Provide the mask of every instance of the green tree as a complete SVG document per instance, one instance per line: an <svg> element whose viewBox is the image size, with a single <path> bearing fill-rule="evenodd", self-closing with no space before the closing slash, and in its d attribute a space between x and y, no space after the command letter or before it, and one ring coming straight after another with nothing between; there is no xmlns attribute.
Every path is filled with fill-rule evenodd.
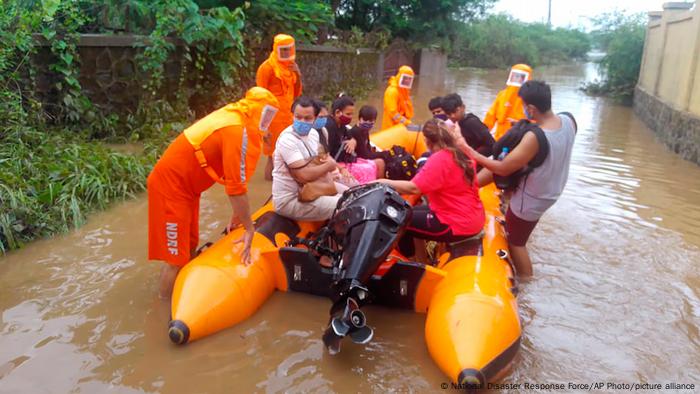
<svg viewBox="0 0 700 394"><path fill-rule="evenodd" d="M570 61L574 59L584 59L590 49L590 40L587 34L579 30L563 28L554 29L542 23L526 23L516 20L508 15L494 15L469 23L462 24L457 30L450 55L451 62L455 64L482 67L506 67L518 63L525 63L533 66Z"/></svg>
<svg viewBox="0 0 700 394"><path fill-rule="evenodd" d="M597 28L592 34L596 47L605 52L605 56L598 61L598 65L603 78L602 81L587 85L584 90L591 94L603 94L618 98L624 101L629 101L633 95L639 74L643 52L646 29L644 14L627 14L618 12L601 15L593 20Z"/></svg>
<svg viewBox="0 0 700 394"><path fill-rule="evenodd" d="M443 41L451 38L459 21L466 21L482 15L496 0L381 0L377 1L369 0L340 0L331 2L336 19L336 26L341 29L348 30L354 28L367 32L381 30L389 31L393 37L398 37L422 44L427 44L437 41Z"/></svg>
<svg viewBox="0 0 700 394"><path fill-rule="evenodd" d="M257 0L253 1L237 0L196 0L200 7L204 9L224 6L230 9L243 8L247 19L246 32L248 38L268 44L274 35L280 33L286 33L292 35L300 42L314 42L319 38L319 34L327 31L333 24L333 14L331 10L331 6L328 1L298 0Z"/></svg>

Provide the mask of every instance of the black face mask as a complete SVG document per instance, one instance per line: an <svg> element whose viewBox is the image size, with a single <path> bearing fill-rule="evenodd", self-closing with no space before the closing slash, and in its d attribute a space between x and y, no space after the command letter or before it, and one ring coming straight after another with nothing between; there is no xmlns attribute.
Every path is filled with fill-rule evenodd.
<svg viewBox="0 0 700 394"><path fill-rule="evenodd" d="M437 119L444 121L448 120L448 116L445 114L438 114L434 115L434 118Z"/></svg>

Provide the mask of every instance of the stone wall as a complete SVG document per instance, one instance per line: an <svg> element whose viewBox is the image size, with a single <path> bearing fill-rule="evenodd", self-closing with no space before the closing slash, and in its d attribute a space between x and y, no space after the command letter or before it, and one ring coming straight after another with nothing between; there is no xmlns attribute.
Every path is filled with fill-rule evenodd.
<svg viewBox="0 0 700 394"><path fill-rule="evenodd" d="M112 35L86 34L81 36L78 45L80 68L78 79L85 95L100 109L111 112L132 112L136 109L143 90L144 76L136 62L136 56L142 51L139 45L145 37L126 35ZM56 61L46 42L38 35L34 35L41 46L31 61L36 71L35 84L36 94L50 113L54 112L52 108L61 108L55 104L59 98L57 84L60 80L51 67ZM165 64L165 88L163 94L170 95L177 94L177 86L180 78L182 63L182 45L176 45L176 49ZM176 40L172 43L179 44Z"/></svg>
<svg viewBox="0 0 700 394"><path fill-rule="evenodd" d="M329 101L341 91L357 96L375 87L383 79L395 74L400 65L410 64L421 77L444 80L446 67L445 54L431 50L413 50L405 42L397 41L383 52L364 48L352 49L310 45L298 45L297 50L297 62L302 73L305 93ZM78 45L80 67L79 80L86 96L98 107L108 113L126 113L135 111L144 92L143 87L147 76L140 71L136 59L147 38L142 36L87 34L81 36ZM36 34L40 47L32 60L36 70L36 93L49 112L59 116L61 106L56 104L60 98L57 84L60 80L51 68L55 61L46 41ZM173 39L176 49L165 64L165 79L161 95L171 98L182 93L180 89L190 75L182 76L183 58L183 43ZM249 61L256 66L242 71L238 78L245 86L241 91L255 83L255 69L269 56L269 49L257 49L252 51L254 58ZM199 116L210 110L211 98L207 92L194 92L189 99L189 105Z"/></svg>
<svg viewBox="0 0 700 394"><path fill-rule="evenodd" d="M145 38L140 36L88 34L81 36L78 46L80 66L79 80L86 96L96 105L104 110L118 113L135 111L143 91L144 76L137 65L136 57L142 50L139 46ZM308 94L328 99L334 96L341 90L354 94L373 88L382 78L383 54L369 49L348 49L323 46L299 45L297 49L298 63L304 79L304 91ZM32 59L36 71L36 93L49 111L53 108L61 108L55 104L59 98L57 84L60 80L51 68L56 59L48 47L48 43L38 37L41 47ZM176 49L165 64L164 95L175 95L180 82L183 60L182 43L175 42ZM269 49L253 50L254 59L249 59L257 66L249 70L241 70L246 74L239 76L243 83L252 86L255 82L254 69L269 56Z"/></svg>
<svg viewBox="0 0 700 394"><path fill-rule="evenodd" d="M687 159L700 164L700 61L700 8L691 9L694 3L669 2L664 4L664 12L650 12L642 61L638 84L635 91L634 103L635 113L675 152Z"/></svg>
<svg viewBox="0 0 700 394"><path fill-rule="evenodd" d="M304 90L307 94L329 101L341 91L356 96L363 94L375 87L381 79L382 59L381 53L366 49L349 50L323 46L306 46L300 45L298 50L297 61L303 76Z"/></svg>
<svg viewBox="0 0 700 394"><path fill-rule="evenodd" d="M644 90L641 86L637 86L635 93L634 104L635 114L656 133L661 140L671 149L685 159L700 165L700 118L688 112L676 110L667 103Z"/></svg>

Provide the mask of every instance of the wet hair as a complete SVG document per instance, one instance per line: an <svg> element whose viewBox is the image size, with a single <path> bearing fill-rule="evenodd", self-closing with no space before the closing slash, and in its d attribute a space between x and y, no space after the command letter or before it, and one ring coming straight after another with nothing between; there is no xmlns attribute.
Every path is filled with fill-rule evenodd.
<svg viewBox="0 0 700 394"><path fill-rule="evenodd" d="M457 165L461 168L466 179L471 184L474 178L474 169L472 160L467 155L457 148L456 143L449 131L444 121L433 119L429 119L424 125L422 129L423 134L431 146L431 150L447 149L452 155Z"/></svg>
<svg viewBox="0 0 700 394"><path fill-rule="evenodd" d="M545 113L551 110L551 91L550 86L543 81L535 80L531 80L524 83L520 88L518 94L526 105L534 105L541 113Z"/></svg>
<svg viewBox="0 0 700 394"><path fill-rule="evenodd" d="M362 106L359 112L359 118L363 119L364 120L376 120L377 116L377 109L374 107L369 105L365 105L363 106Z"/></svg>
<svg viewBox="0 0 700 394"><path fill-rule="evenodd" d="M318 116L321 108L316 100L306 96L298 96L294 101L291 107L291 111L294 112L295 108L299 106L303 108L313 107L314 116Z"/></svg>
<svg viewBox="0 0 700 394"><path fill-rule="evenodd" d="M350 96L346 95L342 95L334 100L332 104L332 107L331 114L336 114L334 113L338 110L343 111L346 107L350 106L354 106L354 101Z"/></svg>
<svg viewBox="0 0 700 394"><path fill-rule="evenodd" d="M452 93L443 97L441 101L442 107L445 113L449 115L455 113L459 107L464 105L462 100L460 96L456 93Z"/></svg>
<svg viewBox="0 0 700 394"><path fill-rule="evenodd" d="M434 97L429 101L428 106L429 110L432 111L436 109L441 108L444 110L442 103L442 97L438 96Z"/></svg>

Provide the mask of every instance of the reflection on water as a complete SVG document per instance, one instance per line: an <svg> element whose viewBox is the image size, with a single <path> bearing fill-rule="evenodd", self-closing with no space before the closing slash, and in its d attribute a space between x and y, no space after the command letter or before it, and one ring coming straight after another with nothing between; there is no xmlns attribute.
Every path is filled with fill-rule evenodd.
<svg viewBox="0 0 700 394"><path fill-rule="evenodd" d="M377 327L375 340L364 348L347 343L340 356L327 356L319 339L326 321L329 301L300 294L275 294L254 317L237 327L181 348L171 345L166 335L169 307L156 299L157 265L146 262L146 201L143 197L94 216L85 227L65 236L38 242L0 259L0 392L192 392L211 393L236 391L281 392L434 391L446 379L429 358L423 339L424 315L369 307L368 320ZM576 89L584 81L596 78L593 65L578 65L535 70L536 76L552 84L555 109L574 112L579 124L569 183L560 201L545 215L531 240L536 276L521 290L520 302L524 331L522 348L507 382L700 382L700 275L697 265L700 255L700 168L671 154L628 109L604 99L584 96ZM433 88L417 81L416 118L428 119L427 101L434 95L455 91L461 94L469 110L482 117L506 78L506 71L452 70L443 88ZM217 188L205 194L202 204L202 240L215 239L229 216L229 208L222 190ZM253 204L262 204L270 190L257 174ZM375 91L369 101L381 103L382 90Z"/></svg>

